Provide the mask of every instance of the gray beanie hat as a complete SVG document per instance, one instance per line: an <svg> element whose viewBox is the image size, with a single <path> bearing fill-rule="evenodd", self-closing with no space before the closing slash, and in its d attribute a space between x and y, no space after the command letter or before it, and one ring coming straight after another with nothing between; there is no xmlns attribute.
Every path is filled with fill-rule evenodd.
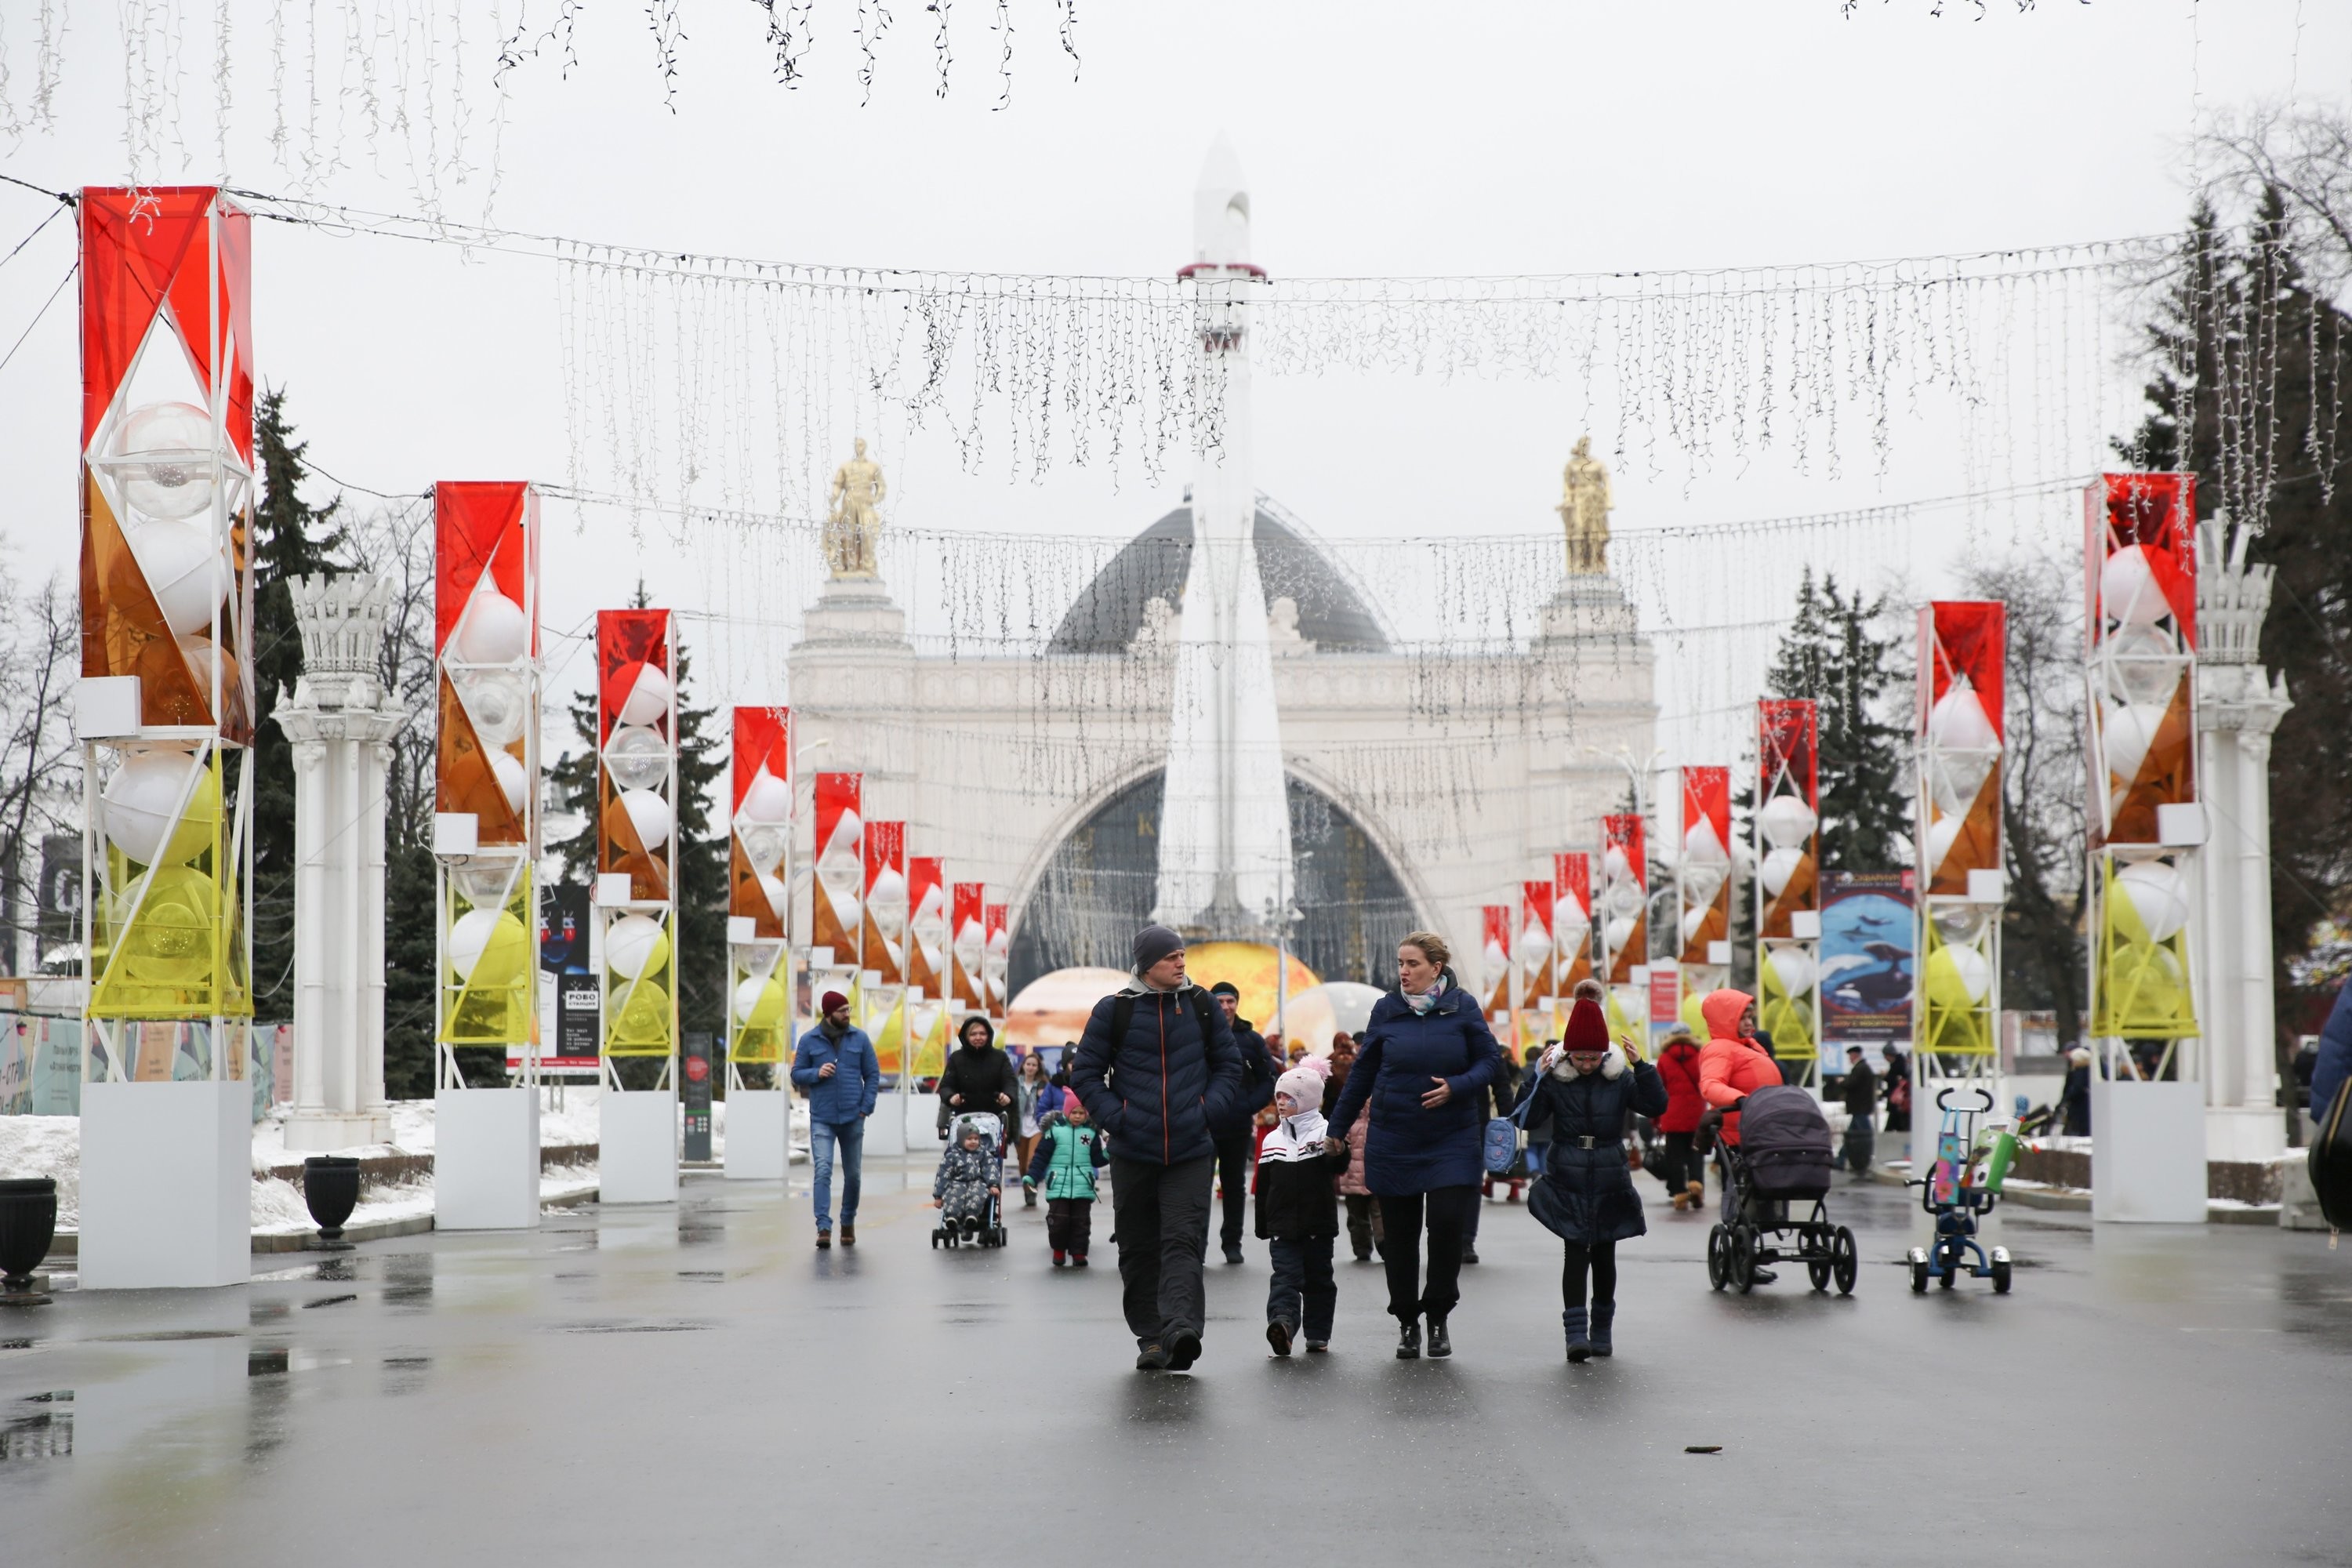
<svg viewBox="0 0 2352 1568"><path fill-rule="evenodd" d="M1138 932L1132 942L1133 968L1138 974L1147 971L1171 954L1183 950L1186 944L1182 937L1165 925L1150 924Z"/></svg>

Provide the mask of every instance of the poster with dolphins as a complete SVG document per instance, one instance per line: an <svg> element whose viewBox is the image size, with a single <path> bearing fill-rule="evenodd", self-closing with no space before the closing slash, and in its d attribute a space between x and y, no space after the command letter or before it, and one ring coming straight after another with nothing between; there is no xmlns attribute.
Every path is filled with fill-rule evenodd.
<svg viewBox="0 0 2352 1568"><path fill-rule="evenodd" d="M1916 961L1914 909L1917 875L1911 868L1890 870L1834 870L1825 873L1819 965L1822 1037L1837 1045L1893 1042L1911 1038Z"/></svg>

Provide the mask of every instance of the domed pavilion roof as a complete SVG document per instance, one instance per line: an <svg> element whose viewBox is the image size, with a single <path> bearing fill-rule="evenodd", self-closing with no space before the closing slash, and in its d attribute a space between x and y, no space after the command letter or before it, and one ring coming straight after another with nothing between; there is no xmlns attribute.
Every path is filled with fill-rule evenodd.
<svg viewBox="0 0 2352 1568"><path fill-rule="evenodd" d="M1189 504L1171 510L1128 543L1097 574L1063 617L1048 647L1055 654L1123 653L1144 625L1147 606L1154 597L1178 606L1188 574L1194 529ZM1297 604L1299 634L1322 652L1387 652L1391 645L1383 629L1357 590L1318 545L1262 502L1255 514L1254 542L1266 603L1286 596Z"/></svg>

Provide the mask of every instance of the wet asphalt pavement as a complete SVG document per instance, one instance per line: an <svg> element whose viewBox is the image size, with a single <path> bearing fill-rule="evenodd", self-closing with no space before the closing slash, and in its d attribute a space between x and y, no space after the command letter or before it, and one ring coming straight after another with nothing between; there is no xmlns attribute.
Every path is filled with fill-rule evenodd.
<svg viewBox="0 0 2352 1568"><path fill-rule="evenodd" d="M874 1163L856 1251L814 1252L804 1189L691 1175L676 1207L551 1213L536 1234L406 1237L345 1254L260 1257L250 1286L210 1292L60 1293L55 1306L0 1314L0 1559L26 1564L1040 1563L1237 1563L1295 1552L1333 1563L2064 1562L2158 1563L2352 1563L2352 1247L2261 1226L2112 1227L2011 1207L2003 1221L2021 1264L2009 1298L1979 1280L1915 1298L1899 1262L1915 1215L1896 1188L1840 1188L1833 1212L1859 1232L1864 1267L1853 1299L1811 1293L1798 1268L1748 1298L1708 1291L1701 1261L1706 1222L1653 1206L1650 1236L1622 1247L1617 1359L1570 1368L1560 1353L1557 1244L1518 1208L1488 1205L1448 1362L1397 1363L1378 1267L1343 1261L1334 1353L1276 1363L1264 1342L1265 1247L1251 1239L1246 1267L1210 1266L1207 1351L1192 1376L1134 1373L1103 1204L1092 1270L1053 1271L1039 1211L1013 1210L1010 1250L933 1251L927 1169Z"/></svg>

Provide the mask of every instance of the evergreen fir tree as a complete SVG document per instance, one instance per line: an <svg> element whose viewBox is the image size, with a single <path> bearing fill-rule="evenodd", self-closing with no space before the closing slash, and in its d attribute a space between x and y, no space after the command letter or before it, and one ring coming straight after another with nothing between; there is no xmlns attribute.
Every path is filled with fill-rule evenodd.
<svg viewBox="0 0 2352 1568"><path fill-rule="evenodd" d="M1897 641L1874 629L1886 609L1885 600L1842 593L1832 574L1816 585L1809 566L1801 581L1796 614L1782 638L1768 679L1768 690L1776 697L1807 699L1815 702L1822 868L1884 869L1907 861L1911 792L1906 781L1906 729L1884 718L1890 690L1896 683Z"/></svg>
<svg viewBox="0 0 2352 1568"><path fill-rule="evenodd" d="M284 388L265 391L256 409L256 444L260 485L251 531L255 595L253 687L257 718L251 765L254 923L254 1002L258 1018L281 1021L291 1016L295 866L295 789L290 742L271 718L282 695L290 694L301 671L302 653L290 585L293 577L340 570L333 555L345 542L336 520L341 500L313 507L299 494L307 443L297 440L286 411Z"/></svg>
<svg viewBox="0 0 2352 1568"><path fill-rule="evenodd" d="M2258 501L2267 521L2251 542L2251 558L2274 569L2272 603L2259 647L2264 667L2284 675L2293 704L2274 734L2271 754L2273 938L2283 1056L2310 1010L2326 999L2301 966L2329 921L2352 918L2352 414L2341 389L2352 324L2336 305L2315 295L2286 239L2285 204L2274 187L2262 194L2244 243L2221 231L2210 205L2198 204L2185 266L2142 330L2155 372L2144 392L2150 412L2118 453L2136 466L2196 473L2200 521ZM2268 397L2225 400L2224 363L2249 363Z"/></svg>

